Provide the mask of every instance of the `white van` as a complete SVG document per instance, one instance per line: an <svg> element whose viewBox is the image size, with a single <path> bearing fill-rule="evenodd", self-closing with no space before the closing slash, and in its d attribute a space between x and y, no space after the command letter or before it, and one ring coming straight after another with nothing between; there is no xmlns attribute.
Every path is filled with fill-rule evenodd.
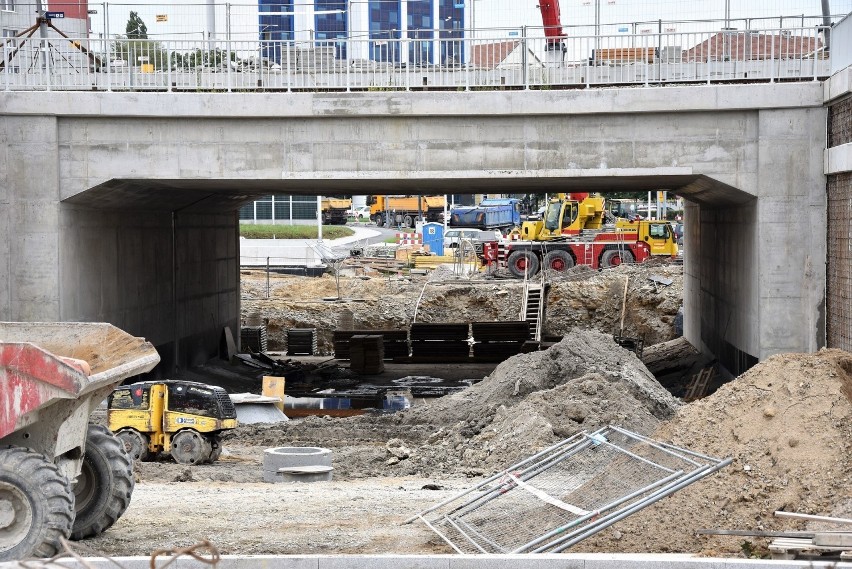
<svg viewBox="0 0 852 569"><path fill-rule="evenodd" d="M448 229L444 235L444 248L455 248L459 247L459 242L463 240L470 240L473 242L488 242L502 239L502 235L498 230L486 231L471 228L469 229L461 228L463 229Z"/></svg>

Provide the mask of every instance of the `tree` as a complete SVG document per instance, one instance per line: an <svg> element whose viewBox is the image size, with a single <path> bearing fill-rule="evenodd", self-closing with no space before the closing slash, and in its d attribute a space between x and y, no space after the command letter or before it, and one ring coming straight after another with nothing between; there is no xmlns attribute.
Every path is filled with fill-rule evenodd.
<svg viewBox="0 0 852 569"><path fill-rule="evenodd" d="M139 16L137 12L131 10L126 27L126 37L129 39L147 39L147 27L143 20Z"/></svg>

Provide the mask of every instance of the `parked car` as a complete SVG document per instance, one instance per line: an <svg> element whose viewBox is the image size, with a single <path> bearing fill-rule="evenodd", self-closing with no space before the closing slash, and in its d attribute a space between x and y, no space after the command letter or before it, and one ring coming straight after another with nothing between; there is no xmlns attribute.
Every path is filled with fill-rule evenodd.
<svg viewBox="0 0 852 569"><path fill-rule="evenodd" d="M353 217L360 221L362 220L366 220L370 218L370 206L360 206L355 208L354 208L347 211L347 215L350 217Z"/></svg>
<svg viewBox="0 0 852 569"><path fill-rule="evenodd" d="M502 239L502 234L496 230L462 229L448 229L444 235L444 248L457 248L462 240L470 240L474 242L488 242Z"/></svg>

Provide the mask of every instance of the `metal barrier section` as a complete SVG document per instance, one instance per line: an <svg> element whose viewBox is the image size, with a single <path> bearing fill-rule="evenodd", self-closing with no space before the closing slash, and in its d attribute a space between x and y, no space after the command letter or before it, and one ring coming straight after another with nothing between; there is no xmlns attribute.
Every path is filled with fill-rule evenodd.
<svg viewBox="0 0 852 569"><path fill-rule="evenodd" d="M564 551L580 541L731 463L732 459L717 459L653 440L614 426L608 426L592 433L582 432L512 466L472 488L437 505L409 520L420 519L460 554L551 553Z"/></svg>
<svg viewBox="0 0 852 569"><path fill-rule="evenodd" d="M64 37L51 30L50 37L22 36L1 39L0 89L11 91L45 90L194 92L198 90L229 92L273 91L412 91L416 90L527 89L563 87L583 88L606 85L655 85L699 82L817 80L829 76L831 67L819 27L732 31L722 30L575 36L565 38L557 52L533 29L518 37L505 30L480 31L490 37L386 39L377 53L374 39L348 39L335 42L226 39L209 40Z"/></svg>

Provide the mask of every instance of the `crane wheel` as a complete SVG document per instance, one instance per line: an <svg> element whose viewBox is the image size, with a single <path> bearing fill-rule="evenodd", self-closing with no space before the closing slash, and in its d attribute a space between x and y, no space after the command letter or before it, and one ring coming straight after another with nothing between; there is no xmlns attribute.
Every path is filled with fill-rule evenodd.
<svg viewBox="0 0 852 569"><path fill-rule="evenodd" d="M507 263L509 271L517 278L531 277L538 273L539 269L539 262L537 256L530 251L515 251L510 254Z"/></svg>
<svg viewBox="0 0 852 569"><path fill-rule="evenodd" d="M564 272L574 267L575 265L573 257L566 251L560 250L555 250L547 253L544 260L544 267L549 270L559 272Z"/></svg>
<svg viewBox="0 0 852 569"><path fill-rule="evenodd" d="M213 450L211 443L205 436L193 430L189 429L178 433L173 437L171 445L171 454L175 461L181 464L200 464L209 461Z"/></svg>
<svg viewBox="0 0 852 569"><path fill-rule="evenodd" d="M146 436L133 428L119 430L115 435L124 445L125 450L130 458L135 461L145 461L150 459L151 455L148 444L148 440Z"/></svg>
<svg viewBox="0 0 852 569"><path fill-rule="evenodd" d="M0 448L0 562L18 560L30 557L48 558L56 554L61 546L60 539L70 537L74 516L74 494L68 480L55 464L42 455L26 449L12 446Z"/></svg>
<svg viewBox="0 0 852 569"><path fill-rule="evenodd" d="M635 260L635 259L631 251L625 249L621 251L616 249L610 249L604 251L601 255L599 266L602 268L613 268L623 264L632 264Z"/></svg>
<svg viewBox="0 0 852 569"><path fill-rule="evenodd" d="M76 516L70 539L77 540L98 536L114 524L128 508L134 487L132 460L125 450L125 444L120 440L107 428L99 425L89 424L85 451L81 472L74 486Z"/></svg>

